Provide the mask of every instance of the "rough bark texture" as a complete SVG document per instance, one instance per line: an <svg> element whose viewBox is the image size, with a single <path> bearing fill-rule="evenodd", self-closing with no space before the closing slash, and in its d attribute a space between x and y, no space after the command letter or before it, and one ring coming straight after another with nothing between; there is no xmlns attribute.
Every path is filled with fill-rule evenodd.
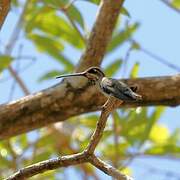
<svg viewBox="0 0 180 180"><path fill-rule="evenodd" d="M0 139L10 138L10 137L36 129L52 123L60 121L64 121L68 118L74 116L84 113L95 111L97 111L102 104L107 100L95 87L87 85L83 86L77 82L79 78L70 78L55 86L45 90L32 95L27 96L11 103L0 106ZM142 106L159 105L176 106L180 104L180 74L175 76L158 77L148 78L141 78L135 79L125 80L126 83L130 85L135 84L139 86L138 93L142 95L143 99L141 102L133 103L127 103L120 105L123 107L133 107Z"/></svg>
<svg viewBox="0 0 180 180"><path fill-rule="evenodd" d="M96 21L91 31L91 33L87 43L87 46L85 51L81 57L79 64L76 69L77 72L82 71L92 66L100 66L106 51L106 49L110 40L112 36L112 33L117 21L120 10L124 1L125 0L102 0L100 6L99 12L97 15Z"/></svg>
<svg viewBox="0 0 180 180"><path fill-rule="evenodd" d="M2 26L7 15L10 8L10 0L0 0L0 30Z"/></svg>

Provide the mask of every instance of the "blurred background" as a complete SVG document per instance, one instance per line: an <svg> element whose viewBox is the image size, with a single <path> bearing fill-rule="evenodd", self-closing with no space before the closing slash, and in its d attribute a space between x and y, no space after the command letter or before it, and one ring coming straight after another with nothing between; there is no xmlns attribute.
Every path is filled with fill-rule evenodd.
<svg viewBox="0 0 180 180"><path fill-rule="evenodd" d="M34 93L52 86L60 82L55 79L56 75L68 73L73 71L85 47L85 41L88 36L95 21L99 2L98 0L77 0L73 1L63 0L30 0L26 1L22 0L12 0L12 6L0 33L0 90L1 94L0 99L1 104L12 101L24 96L25 94ZM103 62L102 67L107 76L118 78L127 78L174 75L180 72L180 0L153 0L149 1L141 0L125 0L124 6L113 34L113 37ZM104 160L138 180L175 180L180 179L180 133L179 129L180 125L180 108L176 107L172 108L155 106L146 108L122 109L116 111L110 117L101 142L95 152ZM62 123L59 123L5 140L0 140L0 179L4 178L21 168L36 162L63 155L72 154L83 150L86 146L92 132L95 128L99 113L82 114L77 117L73 117ZM87 164L77 166L52 170L33 177L30 179L112 179L109 176ZM24 88L19 86L18 82L14 79L10 70L11 65L23 83Z"/></svg>

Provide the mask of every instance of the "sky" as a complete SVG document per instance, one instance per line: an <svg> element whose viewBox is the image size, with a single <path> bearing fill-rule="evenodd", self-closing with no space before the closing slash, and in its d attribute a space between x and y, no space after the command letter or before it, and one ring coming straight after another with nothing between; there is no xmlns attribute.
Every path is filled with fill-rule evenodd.
<svg viewBox="0 0 180 180"><path fill-rule="evenodd" d="M126 17L125 20L131 23L135 22L139 22L140 26L134 37L143 47L176 65L180 66L180 38L179 34L180 30L180 14L179 14L166 6L159 0L125 0L125 6L129 12L131 17L129 18ZM55 61L49 61L47 56L41 53L37 52L32 44L25 40L20 40L17 44L23 44L25 55L36 57L36 60L32 66L20 74L30 91L35 92L50 87L58 82L54 79L40 83L36 81L38 76L39 77L46 71L56 68L60 65ZM146 175L146 180L154 179L155 180L165 179L161 174L155 173L153 174L143 168L144 166L148 167L156 167L159 169L165 169L177 172L180 171L180 167L178 162L167 160L152 158L147 159L139 158L133 162L131 166L133 169L133 175L135 179L142 180L144 179L144 175ZM135 62L140 62L140 70L138 75L139 77L160 76L177 74L178 72L158 62L152 58L141 52L133 52L130 57L128 68L129 71ZM174 108L167 108L165 112L160 119L160 123L162 123L169 127L170 131L173 131L176 127L180 127L179 114L180 116L180 107ZM3 43L5 45L17 19L17 12L11 12L8 16L0 33L0 52L3 52ZM95 19L97 8L92 4L81 1L77 1L76 4L79 8L86 19L87 26L90 30ZM4 71L0 78L0 103L6 103L9 99L9 94L13 80L9 78L5 82L3 79L9 77L8 72ZM75 65L78 61L81 53L70 48L65 49L73 60ZM18 99L24 95L21 90L17 85L12 100ZM117 50L115 56L124 56L126 47ZM103 179L112 179L98 171ZM121 72L116 74L116 78L120 78L122 74ZM16 54L19 48L16 48L12 54ZM111 59L114 57L106 57ZM70 172L73 173L73 172L70 168ZM25 63L28 64L29 60ZM125 78L128 73L126 73Z"/></svg>

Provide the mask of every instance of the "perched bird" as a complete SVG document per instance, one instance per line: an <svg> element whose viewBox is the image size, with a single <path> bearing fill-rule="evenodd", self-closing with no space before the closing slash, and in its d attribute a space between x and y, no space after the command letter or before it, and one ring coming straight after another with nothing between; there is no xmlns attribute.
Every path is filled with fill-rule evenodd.
<svg viewBox="0 0 180 180"><path fill-rule="evenodd" d="M134 87L130 87L124 83L119 80L105 77L105 75L101 69L97 67L91 67L89 68L83 72L72 74L62 75L55 78L60 78L74 76L83 76L87 78L93 85L97 85L101 92L108 97L110 97L112 96L126 102L127 101L137 101L142 99L142 97L135 92L137 89L137 87L133 86Z"/></svg>

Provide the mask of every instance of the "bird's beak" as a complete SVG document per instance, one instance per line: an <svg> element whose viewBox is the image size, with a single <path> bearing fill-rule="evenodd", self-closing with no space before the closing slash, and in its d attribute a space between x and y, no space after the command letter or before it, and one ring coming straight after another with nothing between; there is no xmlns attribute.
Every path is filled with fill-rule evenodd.
<svg viewBox="0 0 180 180"><path fill-rule="evenodd" d="M57 75L56 79L59 78L69 77L76 76L85 76L86 78L86 76L85 72L80 73L70 74L58 76Z"/></svg>

